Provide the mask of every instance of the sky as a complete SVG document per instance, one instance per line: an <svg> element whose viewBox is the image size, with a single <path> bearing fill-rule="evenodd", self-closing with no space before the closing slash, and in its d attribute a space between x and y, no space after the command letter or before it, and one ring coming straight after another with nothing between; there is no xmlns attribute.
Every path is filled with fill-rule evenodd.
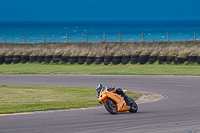
<svg viewBox="0 0 200 133"><path fill-rule="evenodd" d="M200 0L0 0L0 21L40 21L49 20L53 21L68 20L153 20L174 19L200 19L200 10L199 6L200 4Z"/></svg>

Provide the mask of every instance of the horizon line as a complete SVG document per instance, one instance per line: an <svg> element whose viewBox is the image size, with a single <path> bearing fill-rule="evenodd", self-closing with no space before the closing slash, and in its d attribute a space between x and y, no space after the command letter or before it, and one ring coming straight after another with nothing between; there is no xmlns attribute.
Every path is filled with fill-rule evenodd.
<svg viewBox="0 0 200 133"><path fill-rule="evenodd" d="M0 20L0 22L8 22L13 21L17 22L26 21L28 22L29 21L41 22L41 21L45 22L43 21L56 21L54 22L59 21L155 21L170 20L176 20L174 21L181 20L200 20L200 19L195 18L191 19L189 18L187 18L183 19L120 19L122 20L118 19L67 19L53 20L48 19L50 20L41 20L43 19L39 20L41 19L33 20L29 19L31 20Z"/></svg>

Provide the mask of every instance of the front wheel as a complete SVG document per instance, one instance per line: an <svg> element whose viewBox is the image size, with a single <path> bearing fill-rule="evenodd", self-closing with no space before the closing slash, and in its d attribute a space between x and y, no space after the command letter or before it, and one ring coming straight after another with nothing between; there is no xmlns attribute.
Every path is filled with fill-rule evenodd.
<svg viewBox="0 0 200 133"><path fill-rule="evenodd" d="M134 100L132 99L131 99L133 103L132 107L131 105L130 108L129 112L134 113L136 113L138 111L138 107Z"/></svg>
<svg viewBox="0 0 200 133"><path fill-rule="evenodd" d="M115 101L111 99L108 99L108 100L104 102L104 105L107 111L112 114L117 114L118 112L118 110L117 105Z"/></svg>

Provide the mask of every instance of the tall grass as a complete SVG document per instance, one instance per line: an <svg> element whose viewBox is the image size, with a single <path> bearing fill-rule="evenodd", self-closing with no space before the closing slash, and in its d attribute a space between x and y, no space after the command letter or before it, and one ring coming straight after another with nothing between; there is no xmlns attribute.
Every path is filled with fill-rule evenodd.
<svg viewBox="0 0 200 133"><path fill-rule="evenodd" d="M40 55L56 55L77 56L98 56L113 55L117 56L126 55L157 55L164 56L162 55L175 56L183 57L188 56L200 56L200 41L185 41L183 42L99 42L92 43L80 42L56 43L42 43L28 44L4 43L0 43L0 55L35 55L33 56Z"/></svg>

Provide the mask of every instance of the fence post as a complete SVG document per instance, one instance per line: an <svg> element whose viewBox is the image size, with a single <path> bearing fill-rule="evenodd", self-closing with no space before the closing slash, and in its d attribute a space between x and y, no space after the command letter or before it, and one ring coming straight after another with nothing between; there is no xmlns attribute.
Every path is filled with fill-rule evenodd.
<svg viewBox="0 0 200 133"><path fill-rule="evenodd" d="M24 33L24 43L26 43L26 35Z"/></svg>
<svg viewBox="0 0 200 133"><path fill-rule="evenodd" d="M66 33L66 40L68 43L68 33Z"/></svg>
<svg viewBox="0 0 200 133"><path fill-rule="evenodd" d="M122 42L122 32L120 32L120 42Z"/></svg>
<svg viewBox="0 0 200 133"><path fill-rule="evenodd" d="M145 42L144 37L144 31L143 34L143 42Z"/></svg>
<svg viewBox="0 0 200 133"><path fill-rule="evenodd" d="M87 41L87 33L85 33L86 39L86 43Z"/></svg>
<svg viewBox="0 0 200 133"><path fill-rule="evenodd" d="M104 43L106 41L105 34L105 32L103 32L104 39Z"/></svg>
<svg viewBox="0 0 200 133"><path fill-rule="evenodd" d="M169 41L169 32L167 32L167 33L168 43Z"/></svg>
<svg viewBox="0 0 200 133"><path fill-rule="evenodd" d="M44 43L46 43L46 34L44 32Z"/></svg>
<svg viewBox="0 0 200 133"><path fill-rule="evenodd" d="M4 43L6 43L6 34L4 34Z"/></svg>
<svg viewBox="0 0 200 133"><path fill-rule="evenodd" d="M194 31L194 38L196 42L196 31Z"/></svg>

